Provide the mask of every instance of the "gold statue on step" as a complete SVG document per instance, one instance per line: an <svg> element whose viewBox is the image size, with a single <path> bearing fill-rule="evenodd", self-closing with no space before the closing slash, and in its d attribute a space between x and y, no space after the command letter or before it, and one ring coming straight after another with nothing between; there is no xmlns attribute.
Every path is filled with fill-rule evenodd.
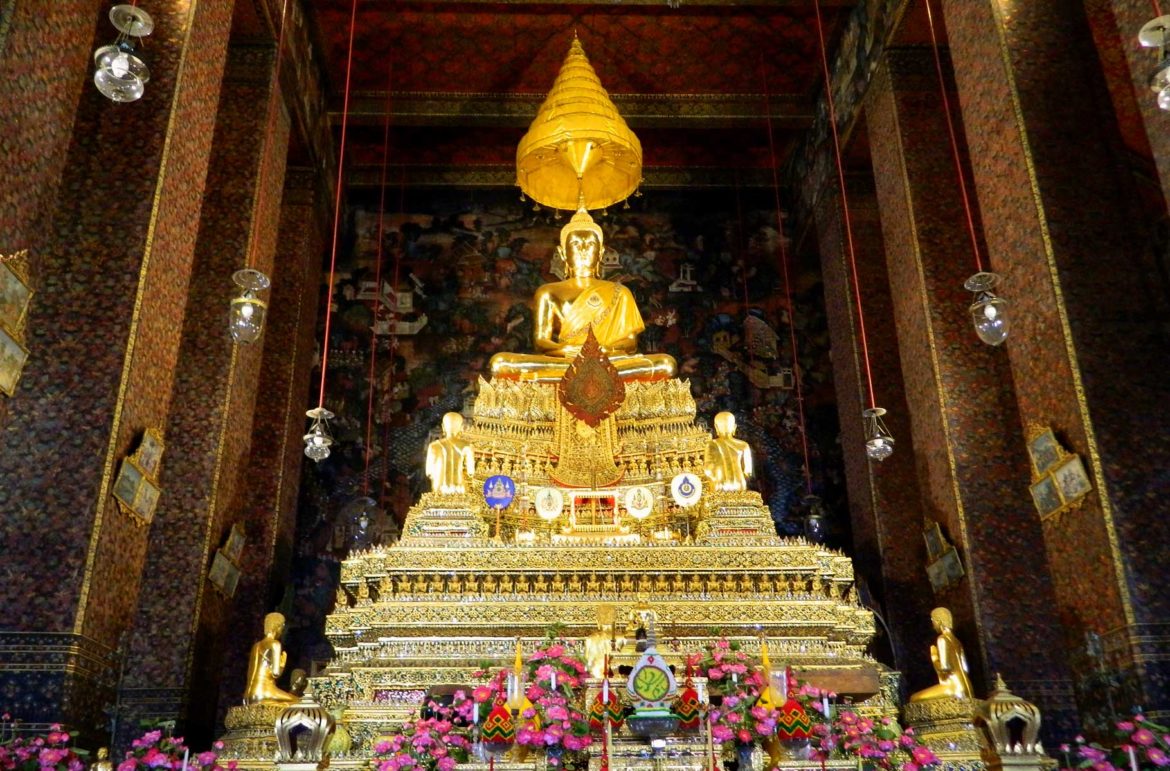
<svg viewBox="0 0 1170 771"><path fill-rule="evenodd" d="M244 699L246 704L275 704L297 702L299 697L277 687L276 682L283 671L287 660L287 652L283 651L280 640L285 626L285 619L282 614L273 612L266 615L264 621L264 638L254 644L251 650Z"/></svg>
<svg viewBox="0 0 1170 771"><path fill-rule="evenodd" d="M472 478L475 472L474 451L472 444L467 440L460 438L463 426L463 418L461 414L453 412L447 412L442 419L443 438L432 442L428 445L425 470L431 482L433 492L446 495L466 493L465 477Z"/></svg>
<svg viewBox="0 0 1170 771"><path fill-rule="evenodd" d="M953 632L953 616L947 608L937 607L931 613L932 625L939 635L935 644L931 646L931 659L939 679L939 683L910 695L910 702L918 702L948 698L969 699L974 697L969 677L969 671L962 645Z"/></svg>
<svg viewBox="0 0 1170 771"><path fill-rule="evenodd" d="M735 438L736 424L734 415L729 412L720 412L715 416L714 421L717 436L708 443L706 453L705 474L712 482L715 490L721 492L741 492L747 490L747 480L753 473L752 453L748 442Z"/></svg>
<svg viewBox="0 0 1170 771"><path fill-rule="evenodd" d="M580 209L562 230L560 247L569 275L566 280L540 286L536 293L535 346L539 354L499 353L491 358L492 375L541 382L557 381L562 378L584 343L590 327L598 342L623 380L669 378L676 373L676 361L668 354L639 354L636 341L645 326L632 293L624 285L598 278L598 269L603 250L603 232L586 210Z"/></svg>
<svg viewBox="0 0 1170 771"><path fill-rule="evenodd" d="M625 645L625 636L615 636L616 608L608 603L597 606L597 629L585 639L585 654L586 664L591 676L598 679L604 677L606 660L614 651L619 650Z"/></svg>

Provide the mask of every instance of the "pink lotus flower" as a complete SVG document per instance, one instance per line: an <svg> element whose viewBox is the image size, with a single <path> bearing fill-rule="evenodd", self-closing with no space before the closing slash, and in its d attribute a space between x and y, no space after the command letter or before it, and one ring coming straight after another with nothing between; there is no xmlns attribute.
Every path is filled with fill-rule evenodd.
<svg viewBox="0 0 1170 771"><path fill-rule="evenodd" d="M1156 741L1154 734L1146 728L1141 728L1133 732L1131 739L1137 744L1143 746L1148 746L1153 745Z"/></svg>
<svg viewBox="0 0 1170 771"><path fill-rule="evenodd" d="M1170 759L1164 751L1156 747L1151 747L1146 749L1145 753L1148 759L1155 765L1161 767L1170 765Z"/></svg>
<svg viewBox="0 0 1170 771"><path fill-rule="evenodd" d="M915 763L924 766L938 764L941 760L927 747L921 745L914 748L911 752L911 756Z"/></svg>
<svg viewBox="0 0 1170 771"><path fill-rule="evenodd" d="M547 649L547 656L554 658L560 658L564 654L565 650L564 646L558 644L554 644Z"/></svg>

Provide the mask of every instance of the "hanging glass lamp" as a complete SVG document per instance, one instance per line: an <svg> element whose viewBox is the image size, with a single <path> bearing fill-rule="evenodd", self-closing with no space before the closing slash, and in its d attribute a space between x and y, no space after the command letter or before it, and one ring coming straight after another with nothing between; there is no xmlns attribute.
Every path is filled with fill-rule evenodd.
<svg viewBox="0 0 1170 771"><path fill-rule="evenodd" d="M895 441L883 422L881 418L887 412L884 408L874 407L863 411L866 451L869 458L881 462L893 454Z"/></svg>
<svg viewBox="0 0 1170 771"><path fill-rule="evenodd" d="M240 296L232 299L229 320L229 331L234 341L245 344L255 342L262 334L266 315L267 303L257 297L257 293L266 290L271 283L268 277L260 271L250 268L235 271L231 279L242 289Z"/></svg>
<svg viewBox="0 0 1170 771"><path fill-rule="evenodd" d="M142 97L150 77L149 69L142 59L135 55L136 42L153 32L153 21L148 13L134 5L120 4L110 9L109 16L111 22L120 32L112 44L100 47L94 53L95 70L93 79L98 91L111 100L122 103L136 101Z"/></svg>
<svg viewBox="0 0 1170 771"><path fill-rule="evenodd" d="M1170 15L1163 15L1150 20L1144 24L1138 34L1139 43L1144 47L1158 49L1158 61L1151 73L1148 80L1150 90L1157 94L1156 103L1161 110L1170 111L1170 51L1167 46L1170 42Z"/></svg>
<svg viewBox="0 0 1170 771"><path fill-rule="evenodd" d="M304 455L318 463L330 456L333 439L329 432L328 421L334 417L333 413L322 407L307 410L306 414L312 421L309 431L303 438L305 445Z"/></svg>
<svg viewBox="0 0 1170 771"><path fill-rule="evenodd" d="M989 345L998 346L1007 339L1009 331L1009 321L1006 313L1008 302L990 291L1000 278L997 274L989 272L980 272L965 280L964 287L976 295L974 302L970 305L969 310L976 332L980 340Z"/></svg>

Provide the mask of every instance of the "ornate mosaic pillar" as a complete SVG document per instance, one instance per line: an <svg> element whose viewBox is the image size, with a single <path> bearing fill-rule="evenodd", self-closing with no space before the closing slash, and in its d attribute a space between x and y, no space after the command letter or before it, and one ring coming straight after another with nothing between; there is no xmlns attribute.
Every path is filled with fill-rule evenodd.
<svg viewBox="0 0 1170 771"><path fill-rule="evenodd" d="M1161 588L1165 564L1163 545L1170 539L1170 520L1161 515L1165 470L1170 464L1170 413L1166 412L1162 368L1150 365L1167 348L1161 322L1168 310L1155 257L1141 242L1133 179L1118 161L1120 144L1116 123L1100 109L1105 88L1083 7L1049 0L1008 5L997 0L943 0L949 40L992 269L1005 276L1014 327L1006 346L1022 423L1050 427L1064 447L1081 457L1092 489L1076 508L1045 517L1042 524L1060 619L1077 685L1081 716L1089 726L1109 720L1106 705L1113 703L1123 712L1136 703L1161 713L1170 705L1170 664L1165 657L1170 598ZM1085 654L1089 632L1103 638L1104 658L1097 661ZM1112 676L1123 680L1120 689L1107 685Z"/></svg>
<svg viewBox="0 0 1170 771"><path fill-rule="evenodd" d="M239 292L230 280L233 272L247 265L272 276L289 133L281 92L273 87L273 46L232 46L229 50L216 127L174 387L173 402L183 408L172 410L167 424L168 456L161 482L165 491L152 526L122 697L126 712L124 724L135 726L140 718L183 720L181 734L197 741L212 739L215 713L215 674L221 666L234 589L229 576L240 560L229 547L211 579L209 573L234 523L242 521L253 420L265 337L252 344L234 344L227 330L229 300ZM212 677L212 683L202 683L199 674ZM268 126L271 108L276 119Z"/></svg>
<svg viewBox="0 0 1170 771"><path fill-rule="evenodd" d="M0 634L0 686L4 709L32 724L62 721L90 736L104 735L103 708L112 706L119 673L114 649L132 622L149 532L143 518L114 499L120 467L147 428L166 428L232 12L232 3L203 0L163 0L150 6L157 27L146 50L152 75L145 98L132 104L113 104L91 87L83 88L49 233L36 260L34 296L28 321L29 362L0 432L0 546L7 572L0 591L4 633ZM113 32L103 22L89 47L109 42ZM140 484L126 487L146 494L150 489ZM140 510L149 514L149 500L144 498Z"/></svg>
<svg viewBox="0 0 1170 771"><path fill-rule="evenodd" d="M932 672L928 658L930 597L924 563L921 498L915 468L915 456L898 357L898 344L888 292L881 230L872 178L849 176L849 203L877 403L890 411L885 420L896 441L895 453L880 464L867 459L861 412L869 406L853 288L838 191L835 185L822 194L815 211L833 357L833 374L836 391L858 574L866 578L883 611L891 633L895 664L914 683Z"/></svg>
<svg viewBox="0 0 1170 771"><path fill-rule="evenodd" d="M10 6L0 2L0 71L7 73L0 81L0 152L8 182L0 192L0 258L26 250L29 267L36 271L41 253L53 237L50 230L55 198L68 153L75 116L83 88L90 83L94 19L109 7L94 0L66 0L35 8L27 3ZM0 394L0 425L4 422L10 399ZM45 46L45 40L53 40L53 46Z"/></svg>
<svg viewBox="0 0 1170 771"><path fill-rule="evenodd" d="M325 199L319 177L312 169L290 169L286 179L278 239L279 265L274 273L269 318L252 434L252 447L242 471L241 499L248 540L241 565L242 575L233 607L231 627L239 631L228 639L225 658L218 672L220 711L239 702L244 685L249 647L261 634L260 620L280 604L287 582L294 545L294 533L304 445L300 439L305 430L309 383L316 342L317 296L327 224Z"/></svg>
<svg viewBox="0 0 1170 771"><path fill-rule="evenodd" d="M1071 736L1076 724L1071 678L1064 660L1038 515L1031 502L1028 454L1012 389L1012 376L1006 352L978 341L967 309L974 297L962 285L976 270L932 51L920 49L888 49L867 97L867 118L906 393L927 517L941 525L943 535L958 548L966 576L935 593L938 604L952 607L980 647L984 677L974 680L978 697L990 692L997 672L1042 706L1049 729ZM929 680L910 684L914 690L937 682L932 672ZM1020 584L1030 585L1027 594L1018 593Z"/></svg>

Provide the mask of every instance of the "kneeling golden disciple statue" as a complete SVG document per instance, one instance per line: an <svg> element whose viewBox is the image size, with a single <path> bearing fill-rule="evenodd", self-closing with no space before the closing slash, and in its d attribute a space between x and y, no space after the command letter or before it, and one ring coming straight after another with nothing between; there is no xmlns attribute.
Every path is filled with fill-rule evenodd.
<svg viewBox="0 0 1170 771"><path fill-rule="evenodd" d="M432 442L428 445L425 467L426 473L431 482L433 492L446 495L466 493L466 488L464 474L468 479L474 476L474 451L471 443L460 437L463 426L463 417L458 413L450 412L445 414L442 420L443 438Z"/></svg>
<svg viewBox="0 0 1170 771"><path fill-rule="evenodd" d="M536 292L535 346L540 354L498 353L491 360L492 375L531 381L556 381L562 378L584 343L590 329L623 380L668 378L676 373L675 359L667 354L640 354L637 350L637 338L645 326L632 293L623 285L596 277L604 244L602 231L585 209L580 209L562 230L560 249L570 275L566 280L544 285Z"/></svg>
<svg viewBox="0 0 1170 771"><path fill-rule="evenodd" d="M264 625L264 638L253 645L250 654L247 681L244 697L245 703L250 705L254 704L295 702L300 698L277 687L276 682L283 671L287 660L287 653L282 650L280 638L284 630L285 620L281 613L271 613L265 616Z"/></svg>
<svg viewBox="0 0 1170 771"><path fill-rule="evenodd" d="M931 660L939 679L939 683L910 695L910 702L918 702L949 698L968 699L972 698L972 688L969 677L969 670L962 645L953 632L953 620L951 612L947 608L939 607L931 611L931 620L934 628L939 634L936 643L931 646Z"/></svg>
<svg viewBox="0 0 1170 771"><path fill-rule="evenodd" d="M747 490L747 480L753 472L752 452L748 443L734 437L736 426L734 415L729 412L720 412L715 416L714 421L717 436L707 444L704 472L713 483L715 490L721 492L741 492Z"/></svg>

